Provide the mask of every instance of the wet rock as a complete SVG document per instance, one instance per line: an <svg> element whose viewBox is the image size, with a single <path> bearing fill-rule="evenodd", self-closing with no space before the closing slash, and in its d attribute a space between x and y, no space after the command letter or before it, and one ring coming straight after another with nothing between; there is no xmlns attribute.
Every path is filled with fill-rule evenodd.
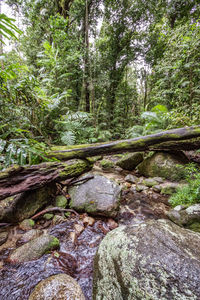
<svg viewBox="0 0 200 300"><path fill-rule="evenodd" d="M179 225L183 225L188 227L190 229L194 228L198 228L198 222L200 225L200 204L197 204L190 206L187 208L180 206L176 207L168 212L167 211L167 215L171 221L172 220L175 223ZM192 224L195 223L195 225Z"/></svg>
<svg viewBox="0 0 200 300"><path fill-rule="evenodd" d="M137 183L138 179L137 177L131 174L129 174L125 177L125 181L129 182L130 183Z"/></svg>
<svg viewBox="0 0 200 300"><path fill-rule="evenodd" d="M13 251L9 257L8 258L8 262L16 264L21 263L32 260L35 260L39 258L44 254L51 250L57 249L59 246L59 240L53 236L46 234L44 234L34 239L20 247Z"/></svg>
<svg viewBox="0 0 200 300"><path fill-rule="evenodd" d="M19 224L19 228L25 231L29 230L33 228L35 224L35 221L31 219L26 219L24 220Z"/></svg>
<svg viewBox="0 0 200 300"><path fill-rule="evenodd" d="M158 152L154 153L151 157L146 158L142 163L138 165L138 171L143 175L147 177L160 177L158 176L174 181L179 180L183 178L185 174L184 165L185 164L189 162L185 155L181 152L180 151L175 154L174 153L162 152Z"/></svg>
<svg viewBox="0 0 200 300"><path fill-rule="evenodd" d="M156 181L152 178L145 178L147 179L143 180L143 182L142 182L145 186L150 187L156 186L155 185L159 182Z"/></svg>
<svg viewBox="0 0 200 300"><path fill-rule="evenodd" d="M146 186L141 184L137 184L139 185L136 185L136 191L139 192L147 190L149 188Z"/></svg>
<svg viewBox="0 0 200 300"><path fill-rule="evenodd" d="M65 196L61 195L60 195L56 197L55 202L56 207L58 207L65 208L67 204L68 201Z"/></svg>
<svg viewBox="0 0 200 300"><path fill-rule="evenodd" d="M0 246L6 242L8 237L8 232L0 232Z"/></svg>
<svg viewBox="0 0 200 300"><path fill-rule="evenodd" d="M152 179L158 182L159 183L163 183L164 181L162 177L153 177Z"/></svg>
<svg viewBox="0 0 200 300"><path fill-rule="evenodd" d="M98 175L94 175L94 178L89 180L82 184L73 187L69 189L69 193L71 197L70 207L78 211L85 212L96 215L115 216L117 213L119 206L121 191L121 187L114 181L110 180L104 176ZM86 178L91 175L90 173L80 177L81 179Z"/></svg>
<svg viewBox="0 0 200 300"><path fill-rule="evenodd" d="M94 300L98 299L107 300L119 299L134 300L132 299L145 300L149 299L156 300L180 299L189 300L200 299L200 287L199 283L200 273L200 250L199 246L200 240L200 235L189 230L184 229L167 220L151 220L137 225L121 226L107 234L107 235L101 243L95 257L94 266L93 295Z"/></svg>
<svg viewBox="0 0 200 300"><path fill-rule="evenodd" d="M34 290L31 294L29 298L29 300L55 300L53 299L62 300L67 300L65 299L74 300L85 300L85 298L81 289L79 285L71 276L64 274L57 274L59 275L54 275L48 278L43 280L36 286Z"/></svg>
<svg viewBox="0 0 200 300"><path fill-rule="evenodd" d="M128 170L130 171L135 169L137 165L141 163L143 160L143 153L139 152L134 152L136 153L130 153L125 155L120 159L115 164L123 169Z"/></svg>
<svg viewBox="0 0 200 300"><path fill-rule="evenodd" d="M24 234L23 235L20 239L20 240L17 241L20 243L26 243L42 235L43 233L43 231L41 230L36 229L32 229L28 231Z"/></svg>
<svg viewBox="0 0 200 300"><path fill-rule="evenodd" d="M56 189L56 185L52 184L50 185L52 186L46 186L40 189L35 190L22 193L14 197L10 197L0 201L0 221L9 222L19 222L25 219L27 219L31 217L41 208L45 205L51 202L54 193L55 193Z"/></svg>

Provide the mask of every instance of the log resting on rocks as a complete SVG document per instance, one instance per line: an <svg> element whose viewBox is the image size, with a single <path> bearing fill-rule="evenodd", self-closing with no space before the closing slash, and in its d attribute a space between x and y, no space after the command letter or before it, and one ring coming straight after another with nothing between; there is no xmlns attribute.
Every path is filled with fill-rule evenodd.
<svg viewBox="0 0 200 300"><path fill-rule="evenodd" d="M61 160L66 160L74 158L84 158L92 156L96 156L102 154L109 154L122 153L127 151L132 152L144 151L148 150L152 151L153 150L191 150L200 148L200 126L196 126L190 127L181 128L165 131L151 135L143 136L137 138L117 141L113 142L83 145L79 145L67 147L65 146L52 147L51 149L47 154L48 157L54 157Z"/></svg>
<svg viewBox="0 0 200 300"><path fill-rule="evenodd" d="M0 200L29 190L34 190L42 187L52 182L58 182L70 178L77 177L82 174L88 171L92 168L92 164L87 160L83 160L75 159L76 160L71 160L62 163L58 162L49 162L31 166L15 166L11 167L0 173Z"/></svg>

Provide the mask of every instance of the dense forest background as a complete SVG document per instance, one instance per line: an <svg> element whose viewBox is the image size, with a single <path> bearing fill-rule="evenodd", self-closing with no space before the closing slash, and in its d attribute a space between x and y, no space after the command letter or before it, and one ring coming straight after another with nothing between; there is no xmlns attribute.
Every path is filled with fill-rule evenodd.
<svg viewBox="0 0 200 300"><path fill-rule="evenodd" d="M25 164L37 163L43 159L43 154L46 148L53 144L66 145L101 142L109 140L131 138L165 129L200 124L200 7L199 0L69 0L9 0L4 2L10 6L20 21L20 27L5 14L0 13L0 162L1 168L14 163ZM13 47L11 51L5 45L12 38Z"/></svg>

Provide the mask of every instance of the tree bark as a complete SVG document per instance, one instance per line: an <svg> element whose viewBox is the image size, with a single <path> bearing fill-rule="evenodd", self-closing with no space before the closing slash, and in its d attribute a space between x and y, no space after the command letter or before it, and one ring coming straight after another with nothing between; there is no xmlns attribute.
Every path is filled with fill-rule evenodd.
<svg viewBox="0 0 200 300"><path fill-rule="evenodd" d="M4 171L0 173L0 200L10 196L18 194L30 190L34 190L42 187L52 182L57 182L65 180L69 178L76 177L88 171L92 168L92 164L86 160L71 160L62 163L56 162L49 162L31 166L16 166L9 168Z"/></svg>
<svg viewBox="0 0 200 300"><path fill-rule="evenodd" d="M74 158L84 158L104 154L104 155L121 153L126 152L133 152L151 150L191 150L200 148L200 126L195 126L193 127L189 127L181 128L165 131L151 135L143 136L137 138L106 143L93 144L72 146L68 147L64 146L60 147L53 147L47 154L48 157L54 157L61 160L66 160Z"/></svg>

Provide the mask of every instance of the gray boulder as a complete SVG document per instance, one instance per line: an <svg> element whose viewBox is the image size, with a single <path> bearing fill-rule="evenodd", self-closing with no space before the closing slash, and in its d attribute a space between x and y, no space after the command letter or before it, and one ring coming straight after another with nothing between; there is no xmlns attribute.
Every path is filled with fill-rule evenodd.
<svg viewBox="0 0 200 300"><path fill-rule="evenodd" d="M199 283L200 273L200 234L191 231L180 227L168 220L151 220L137 225L121 226L107 234L101 243L95 257L94 266L93 295L93 300L114 300L112 299L121 300L125 299L128 300L191 300L200 299L200 287Z"/></svg>
<svg viewBox="0 0 200 300"><path fill-rule="evenodd" d="M116 165L126 170L130 170L130 171L135 169L137 165L141 163L143 160L143 153L139 152L134 152L136 153L130 153L125 155L120 159L116 162Z"/></svg>
<svg viewBox="0 0 200 300"><path fill-rule="evenodd" d="M22 193L16 196L7 198L1 201L0 202L0 221L9 222L19 222L25 219L27 219L34 215L37 211L45 205L51 202L52 198L56 191L56 187L53 183L51 186L46 186L40 189L35 190Z"/></svg>
<svg viewBox="0 0 200 300"><path fill-rule="evenodd" d="M53 299L62 300L85 300L85 298L79 285L73 278L65 274L57 274L59 275L54 275L48 278L43 280L36 286L34 290L31 294L29 298L29 300L55 300Z"/></svg>
<svg viewBox="0 0 200 300"><path fill-rule="evenodd" d="M94 178L87 181L79 185L73 187L68 190L69 194L71 198L70 207L78 211L85 212L96 215L110 216L115 217L119 208L121 191L121 187L114 181L110 180L104 176L100 175L94 175ZM91 177L91 173L80 177L81 179L86 178L89 176Z"/></svg>
<svg viewBox="0 0 200 300"><path fill-rule="evenodd" d="M184 168L184 164L188 163L189 162L185 155L181 152L180 151L176 153L162 152L155 152L152 156L147 158L140 164L139 164L137 168L140 174L145 176L148 177L157 177L157 176L174 181L179 180L183 178L185 174Z"/></svg>

